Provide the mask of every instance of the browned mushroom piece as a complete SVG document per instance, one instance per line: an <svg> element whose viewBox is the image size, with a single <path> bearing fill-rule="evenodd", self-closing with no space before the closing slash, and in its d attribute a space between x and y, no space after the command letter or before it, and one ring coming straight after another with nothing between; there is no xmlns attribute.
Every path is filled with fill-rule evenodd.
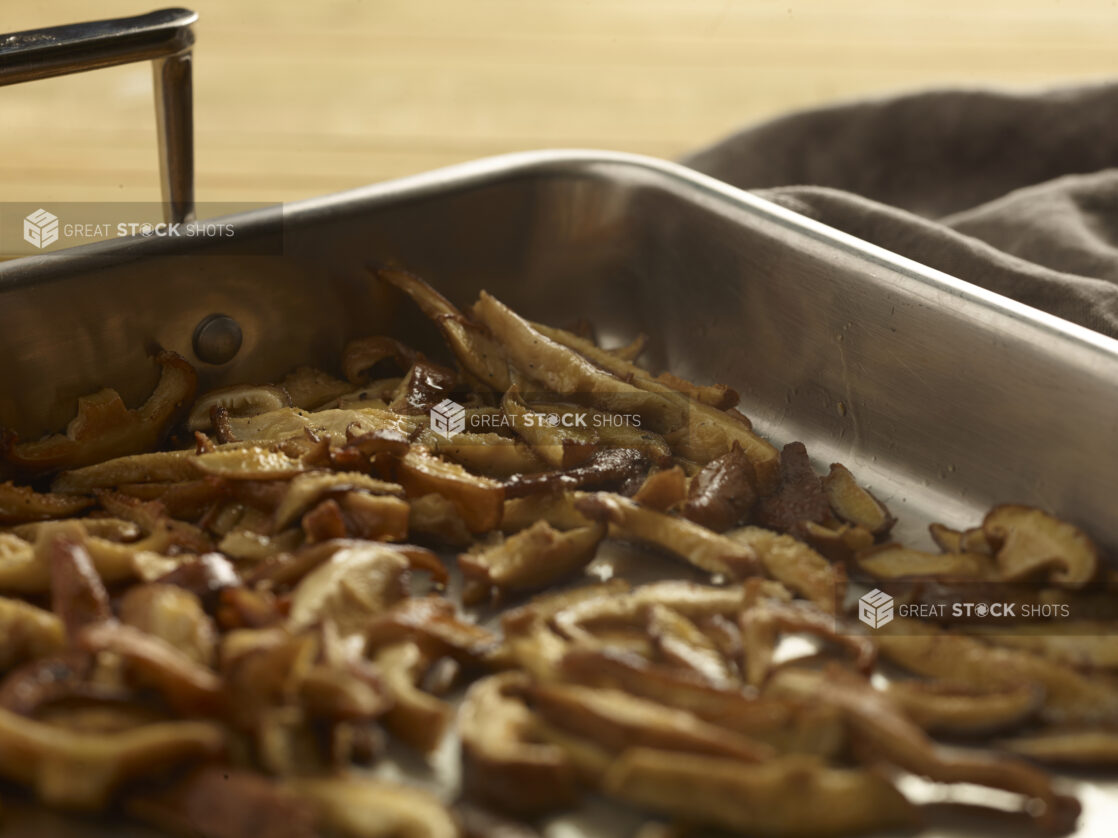
<svg viewBox="0 0 1118 838"><path fill-rule="evenodd" d="M607 448L593 453L583 464L567 468L515 475L505 481L505 497L510 499L524 498L542 494L551 495L553 500L558 500L554 496L560 492L567 492L584 487L595 488L619 486L641 474L647 466L647 461L639 451L629 448Z"/></svg>
<svg viewBox="0 0 1118 838"><path fill-rule="evenodd" d="M729 452L707 463L691 480L682 515L717 532L722 532L748 519L758 498L756 474L753 465L736 442Z"/></svg>
<svg viewBox="0 0 1118 838"><path fill-rule="evenodd" d="M67 809L100 810L106 807L117 788L126 781L137 778L147 778L184 763L221 756L226 746L226 736L222 728L214 723L198 721L163 722L107 734L78 732L35 721L0 708L0 775L31 788L45 804Z"/></svg>
<svg viewBox="0 0 1118 838"><path fill-rule="evenodd" d="M353 492L358 492L399 497L403 496L403 488L396 484L377 479L358 472L314 471L300 474L291 479L282 501L275 511L273 519L273 531L278 532L291 524L323 498Z"/></svg>
<svg viewBox="0 0 1118 838"><path fill-rule="evenodd" d="M786 533L799 534L807 522L823 523L831 514L830 504L820 479L813 469L805 447L802 442L793 442L784 446L780 456L780 481L775 490L762 496L757 511L757 520L764 527Z"/></svg>
<svg viewBox="0 0 1118 838"><path fill-rule="evenodd" d="M105 460L94 464L61 472L52 481L52 491L62 493L86 492L96 489L132 484L185 482L199 478L201 474L196 466L196 457L192 451L178 450L134 454Z"/></svg>
<svg viewBox="0 0 1118 838"><path fill-rule="evenodd" d="M185 716L213 716L225 711L226 699L221 678L210 669L194 660L184 652L162 639L133 627L110 621L88 624L77 635L77 645L89 653L108 652L119 656L125 663L130 675L138 685L156 690L171 707Z"/></svg>
<svg viewBox="0 0 1118 838"><path fill-rule="evenodd" d="M397 412L415 414L426 414L431 408L451 395L462 386L458 376L453 370L424 359L417 358L411 365L388 405L389 409Z"/></svg>
<svg viewBox="0 0 1118 838"><path fill-rule="evenodd" d="M57 434L32 442L16 442L13 434L0 434L0 457L18 470L39 472L84 466L120 456L154 449L179 413L193 398L198 378L192 366L174 352L162 351L154 358L161 369L160 379L151 395L144 404L133 410L127 408L117 391L109 388L78 398L77 414L63 434Z"/></svg>
<svg viewBox="0 0 1118 838"><path fill-rule="evenodd" d="M473 533L488 532L499 525L503 509L504 489L500 482L470 473L457 464L442 460L420 446L414 446L403 456L392 460L388 465L388 476L403 487L409 499L437 493L450 501L468 530Z"/></svg>
<svg viewBox="0 0 1118 838"><path fill-rule="evenodd" d="M970 630L977 636L996 646L1026 651L1050 660L1072 666L1080 670L1101 674L1118 670L1118 645L1115 641L1118 625L1114 620L1092 620L1070 618L1066 620L1018 623L1008 630L994 625L975 625Z"/></svg>
<svg viewBox="0 0 1118 838"><path fill-rule="evenodd" d="M846 579L841 566L833 565L806 544L790 536L751 526L725 532L724 537L751 549L757 556L766 574L813 603L824 612L833 613L841 603L845 592Z"/></svg>
<svg viewBox="0 0 1118 838"><path fill-rule="evenodd" d="M940 577L970 579L998 579L998 571L990 557L979 553L959 552L933 553L907 547L898 543L887 543L860 552L855 559L856 566L873 579L890 579L910 577ZM1011 581L1011 577L1003 577L1007 581Z"/></svg>
<svg viewBox="0 0 1118 838"><path fill-rule="evenodd" d="M157 501L162 504L169 516L182 520L196 520L204 516L213 505L227 499L230 493L230 487L220 478L205 477L200 479L171 482L137 483L126 483L115 486L115 491L121 495L134 498L140 501ZM96 536L100 533L90 532Z"/></svg>
<svg viewBox="0 0 1118 838"><path fill-rule="evenodd" d="M527 528L539 520L543 520L558 530L566 530L589 526L595 523L577 510L576 503L583 493L567 491L527 495L523 497L512 497L510 489L504 504L501 523L501 528L505 533L514 532Z"/></svg>
<svg viewBox="0 0 1118 838"><path fill-rule="evenodd" d="M293 406L307 410L315 410L352 391L352 384L341 380L319 369L304 365L297 368L283 378L280 386L287 392Z"/></svg>
<svg viewBox="0 0 1118 838"><path fill-rule="evenodd" d="M578 511L593 520L607 522L615 528L619 536L659 547L712 574L721 574L735 579L759 572L758 558L752 548L715 533L691 521L643 507L620 495L600 492L587 494L575 502Z"/></svg>
<svg viewBox="0 0 1118 838"><path fill-rule="evenodd" d="M875 637L881 656L912 673L982 689L1029 684L1039 685L1044 690L1044 703L1038 714L1046 721L1061 724L1112 724L1118 722L1118 685L1108 680L1087 675L1064 663L1053 661L1027 651L995 646L974 637L949 633L931 624L897 616L889 625L876 630Z"/></svg>
<svg viewBox="0 0 1118 838"><path fill-rule="evenodd" d="M209 838L318 838L319 832L313 807L291 790L282 788L277 781L246 770L218 764L200 767L165 788L132 794L124 802L128 814L165 832L177 835L203 835Z"/></svg>
<svg viewBox="0 0 1118 838"><path fill-rule="evenodd" d="M738 831L747 835L813 838L914 826L918 821L917 811L883 775L867 769L833 768L812 757L798 755L782 756L756 764L721 757L687 754L648 748L634 748L622 753L606 774L603 783L606 794L649 810L701 824Z"/></svg>
<svg viewBox="0 0 1118 838"><path fill-rule="evenodd" d="M288 624L293 631L298 631L320 622L329 616L343 634L363 633L372 618L384 613L393 605L406 597L406 574L409 568L408 559L400 552L388 546L372 542L353 542L333 551L329 558L305 576L294 590L290 606Z"/></svg>
<svg viewBox="0 0 1118 838"><path fill-rule="evenodd" d="M1000 740L995 745L1006 751L1034 761L1057 766L1095 768L1110 768L1118 764L1118 734L1112 729L1082 728L1063 728L1057 727Z"/></svg>
<svg viewBox="0 0 1118 838"><path fill-rule="evenodd" d="M128 589L120 599L117 608L117 614L122 622L166 642L192 660L204 666L211 666L215 660L216 630L212 620L206 613L198 596L182 587L166 583L137 585Z"/></svg>
<svg viewBox="0 0 1118 838"><path fill-rule="evenodd" d="M463 779L466 796L504 811L523 816L531 816L575 805L580 796L574 768L563 749L553 744L539 741L536 732L538 721L535 715L526 705L522 697L531 682L523 673L509 672L487 677L472 685L458 711L458 727L462 742Z"/></svg>
<svg viewBox="0 0 1118 838"><path fill-rule="evenodd" d="M535 454L550 467L557 469L571 468L587 461L597 449L599 438L595 428L563 424L560 419L565 418L578 409L571 405L557 407L551 410L545 407L535 408L525 403L517 385L513 385L503 396L501 406L516 432L532 449Z"/></svg>
<svg viewBox="0 0 1118 838"><path fill-rule="evenodd" d="M666 605L654 604L647 608L647 628L656 656L672 665L692 672L717 687L728 687L739 681L734 668L711 638L690 619ZM723 615L714 615L715 620Z"/></svg>
<svg viewBox="0 0 1118 838"><path fill-rule="evenodd" d="M499 540L496 544L481 547L459 556L459 567L468 578L478 580L501 591L523 591L543 587L563 579L581 570L593 559L598 545L605 536L606 526L602 524L560 532L541 520L526 529Z"/></svg>
<svg viewBox="0 0 1118 838"><path fill-rule="evenodd" d="M284 781L283 787L311 806L321 824L340 838L459 838L461 831L453 816L434 795L417 788L365 776L344 775L333 777L311 778L295 778Z"/></svg>
<svg viewBox="0 0 1118 838"><path fill-rule="evenodd" d="M892 681L886 689L887 696L908 718L925 730L950 734L981 735L1017 727L1035 715L1043 704L1044 692L1039 686L1027 683L994 688L987 690L948 683L913 680Z"/></svg>
<svg viewBox="0 0 1118 838"><path fill-rule="evenodd" d="M424 281L404 271L383 268L375 271L376 276L407 295L417 304L424 314L436 324L460 365L482 385L500 393L505 392L511 384L508 363L504 349L486 330L468 318L444 297Z"/></svg>
<svg viewBox="0 0 1118 838"><path fill-rule="evenodd" d="M860 526L833 521L822 524L811 522L803 523L801 535L804 541L830 561L839 562L851 562L857 554L872 547L875 540L872 533Z"/></svg>
<svg viewBox="0 0 1118 838"><path fill-rule="evenodd" d="M455 713L452 706L418 687L432 662L417 642L406 640L378 648L373 656L376 670L394 702L383 717L386 726L400 740L422 752L430 752L438 746L452 722Z"/></svg>
<svg viewBox="0 0 1118 838"><path fill-rule="evenodd" d="M195 457L194 465L201 473L230 480L282 480L291 478L307 470L307 466L299 460L281 452L258 446L244 446L230 449L222 449L209 453L204 453Z"/></svg>
<svg viewBox="0 0 1118 838"><path fill-rule="evenodd" d="M688 711L668 706L618 690L566 684L539 684L528 689L531 707L544 719L555 726L613 752L619 753L630 747L648 747L680 752L721 756L747 762L760 762L775 755L772 747L725 728L708 723Z"/></svg>
<svg viewBox="0 0 1118 838"><path fill-rule="evenodd" d="M1020 761L965 749L949 749L935 744L891 702L885 693L872 687L866 679L832 664L823 672L789 668L775 674L772 686L774 690L831 704L842 712L863 750L881 757L899 767L937 782L952 783L971 783L1013 792L1044 804L1037 810L1025 802L1022 807L1047 829L1057 832L1072 829L1080 811L1078 800L1056 791L1049 776Z"/></svg>
<svg viewBox="0 0 1118 838"><path fill-rule="evenodd" d="M416 438L417 443L473 472L492 478L515 478L519 475L531 476L548 468L547 464L534 453L532 447L520 439L507 437L497 433L460 433L448 438L428 428L421 431Z"/></svg>
<svg viewBox="0 0 1118 838"><path fill-rule="evenodd" d="M1080 588L1096 578L1099 568L1098 551L1094 544L1080 529L1041 510L1019 505L1001 505L990 511L983 522L983 531L991 544L996 545L995 560L1004 578L1020 578L1036 571L1048 572L1053 583L1070 588Z"/></svg>
<svg viewBox="0 0 1118 838"><path fill-rule="evenodd" d="M841 463L832 463L829 474L822 479L822 484L831 509L838 518L850 524L860 526L877 536L888 532L896 521L885 505L870 492L858 484L849 470Z"/></svg>
<svg viewBox="0 0 1118 838"><path fill-rule="evenodd" d="M215 408L224 408L227 417L240 416L252 416L291 406L292 402L290 395L284 388L276 385L235 385L203 393L196 399L187 420L187 428L191 431L207 431L214 427L213 417Z"/></svg>
<svg viewBox="0 0 1118 838"><path fill-rule="evenodd" d="M499 638L487 629L458 617L453 603L442 596L408 597L370 622L364 632L369 650L406 640L415 641L431 660L449 654L462 662L476 662L482 660L497 644Z"/></svg>
<svg viewBox="0 0 1118 838"><path fill-rule="evenodd" d="M46 533L40 542L50 569L52 610L62 621L68 640L73 643L83 628L111 619L112 615L107 592L82 542L83 532L75 525L59 524L55 534Z"/></svg>
<svg viewBox="0 0 1118 838"><path fill-rule="evenodd" d="M368 371L378 363L391 359L401 372L408 370L421 356L414 350L394 338L383 336L373 336L350 341L344 348L342 362L343 373L350 384L361 384L369 382Z"/></svg>
<svg viewBox="0 0 1118 838"><path fill-rule="evenodd" d="M28 661L49 657L61 651L65 645L65 632L62 620L55 614L18 599L0 597L0 674Z"/></svg>
<svg viewBox="0 0 1118 838"><path fill-rule="evenodd" d="M664 512L673 511L682 506L688 495L688 479L680 466L650 472L636 492L632 496L633 500L645 507ZM692 518L684 512L685 517Z"/></svg>
<svg viewBox="0 0 1118 838"><path fill-rule="evenodd" d="M92 505L94 501L91 497L37 492L26 486L18 486L9 481L0 483L0 524L15 524L73 516Z"/></svg>

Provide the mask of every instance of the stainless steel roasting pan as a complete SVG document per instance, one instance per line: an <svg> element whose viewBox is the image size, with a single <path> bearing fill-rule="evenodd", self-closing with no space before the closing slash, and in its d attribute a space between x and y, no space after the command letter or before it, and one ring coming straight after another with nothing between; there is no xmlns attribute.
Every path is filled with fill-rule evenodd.
<svg viewBox="0 0 1118 838"><path fill-rule="evenodd" d="M971 526L992 503L1012 501L1042 506L1084 527L1112 557L1118 544L1118 343L861 241L683 167L633 155L591 151L544 151L504 156L233 217L237 238L219 243L133 237L21 258L0 265L0 424L28 438L66 426L78 396L111 385L133 406L149 393L157 377L148 353L155 344L181 353L199 367L203 387L278 379L299 363L334 368L348 338L387 332L437 352L438 336L409 306L370 279L369 263L394 262L422 275L457 303L468 303L483 287L531 318L557 324L588 318L606 343L646 332L651 338L647 363L699 381L727 383L742 392L742 408L775 443L803 439L820 465L841 459L900 517L899 540L921 542L928 520ZM1084 785L1080 835L1109 834L1109 790ZM243 334L239 351L224 363L209 363L214 315Z"/></svg>

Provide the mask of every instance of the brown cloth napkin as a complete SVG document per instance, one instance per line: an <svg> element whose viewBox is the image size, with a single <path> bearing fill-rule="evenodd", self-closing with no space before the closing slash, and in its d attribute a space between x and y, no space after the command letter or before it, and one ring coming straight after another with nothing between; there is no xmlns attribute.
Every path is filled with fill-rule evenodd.
<svg viewBox="0 0 1118 838"><path fill-rule="evenodd" d="M1118 83L1033 94L983 91L936 91L799 112L745 129L684 159L684 164L934 268L1118 339Z"/></svg>

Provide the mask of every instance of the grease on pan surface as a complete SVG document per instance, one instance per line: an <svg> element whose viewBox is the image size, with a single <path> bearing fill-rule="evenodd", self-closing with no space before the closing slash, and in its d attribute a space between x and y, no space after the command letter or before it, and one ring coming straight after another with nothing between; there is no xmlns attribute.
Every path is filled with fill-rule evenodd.
<svg viewBox="0 0 1118 838"><path fill-rule="evenodd" d="M846 606L848 581L920 580L930 585L1005 584L1047 603L1107 599L1111 582L1088 535L1038 509L1001 505L969 531L932 526L938 554L889 541L894 516L842 464L818 475L800 442L778 449L754 432L731 389L649 373L633 361L644 341L610 351L587 335L530 322L487 294L463 311L409 273L383 269L374 276L413 299L444 336L455 366L443 365L391 337L373 336L349 344L334 374L300 367L284 379L196 394L196 373L173 352L156 356L163 376L148 402L130 411L111 389L82 398L69 428L35 442L2 436L4 482L0 487L0 772L17 810L30 799L107 824L125 818L170 834L213 836L531 836L575 812L609 809L648 835L851 835L934 825L938 809L909 792L914 776L942 788L980 788L975 824L1058 834L1075 828L1080 804L1043 766L1118 764L1118 682L1108 620L1095 621L1081 645L1034 626L1001 634L898 619L875 633L863 631ZM441 766L442 784L409 779L426 760ZM641 545L611 564L618 543ZM801 654L787 654L788 638L801 638Z"/></svg>

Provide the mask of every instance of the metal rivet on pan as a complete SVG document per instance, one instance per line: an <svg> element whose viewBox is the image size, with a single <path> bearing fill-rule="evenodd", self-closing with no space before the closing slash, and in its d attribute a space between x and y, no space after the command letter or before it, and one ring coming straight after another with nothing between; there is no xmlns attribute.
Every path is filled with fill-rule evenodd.
<svg viewBox="0 0 1118 838"><path fill-rule="evenodd" d="M242 345L243 335L240 326L232 317L222 314L212 314L200 321L193 333L193 350L198 359L206 363L217 365L226 363L234 358Z"/></svg>

